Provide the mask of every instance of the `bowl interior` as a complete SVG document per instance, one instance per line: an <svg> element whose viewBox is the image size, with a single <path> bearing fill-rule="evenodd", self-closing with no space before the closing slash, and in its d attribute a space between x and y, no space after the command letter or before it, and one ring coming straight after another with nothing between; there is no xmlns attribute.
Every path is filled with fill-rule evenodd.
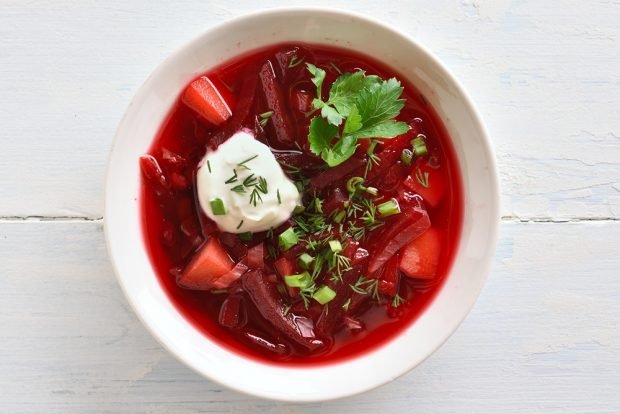
<svg viewBox="0 0 620 414"><path fill-rule="evenodd" d="M327 400L365 391L395 378L417 365L444 342L464 318L475 301L482 286L494 251L498 222L498 190L494 160L485 131L473 106L454 78L422 47L390 28L367 18L342 12L314 9L289 9L270 11L242 17L214 28L185 46L161 64L138 91L119 126L110 157L106 187L105 225L109 252L119 280L130 302L145 325L164 346L193 369L218 382L240 391L267 398L297 401ZM464 196L464 214L461 240L452 270L439 294L422 315L397 338L384 346L359 358L329 365L300 368L269 365L239 356L215 344L192 327L171 304L153 272L142 238L138 200L139 188L138 157L148 149L162 122L182 88L197 74L235 56L256 48L286 41L320 43L348 48L377 57L407 78L427 99L436 110L453 141L461 171Z"/></svg>

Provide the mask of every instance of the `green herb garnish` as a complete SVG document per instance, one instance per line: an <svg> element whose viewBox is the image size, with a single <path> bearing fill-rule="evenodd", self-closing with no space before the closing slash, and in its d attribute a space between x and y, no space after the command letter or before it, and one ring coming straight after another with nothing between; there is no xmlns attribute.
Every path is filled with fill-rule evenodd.
<svg viewBox="0 0 620 414"><path fill-rule="evenodd" d="M416 179L420 185L421 185L426 188L429 188L429 173L427 172L422 172L420 168L418 168L416 172Z"/></svg>
<svg viewBox="0 0 620 414"><path fill-rule="evenodd" d="M336 294L332 289L325 285L320 287L316 290L312 296L312 298L316 300L319 304L323 305L329 302L335 298Z"/></svg>
<svg viewBox="0 0 620 414"><path fill-rule="evenodd" d="M425 136L422 134L420 134L410 142L413 148L414 152L416 156L422 156L426 154L427 154L428 150L425 141Z"/></svg>
<svg viewBox="0 0 620 414"><path fill-rule="evenodd" d="M214 215L225 215L226 211L224 203L222 199L220 198L215 198L210 201L211 210Z"/></svg>
<svg viewBox="0 0 620 414"><path fill-rule="evenodd" d="M380 216L387 217L392 215L399 214L401 210L397 200L393 198L378 205L377 210Z"/></svg>
<svg viewBox="0 0 620 414"><path fill-rule="evenodd" d="M279 245L282 250L288 250L294 246L299 242L299 238L292 227L291 227L279 235Z"/></svg>
<svg viewBox="0 0 620 414"><path fill-rule="evenodd" d="M312 102L314 110L320 110L320 116L316 116L311 120L309 135L310 148L313 153L322 157L330 167L336 166L352 156L357 146L357 140L364 138L392 138L408 131L409 127L406 123L393 120L404 106L404 100L399 98L404 90L399 81L394 78L385 80L373 75L366 75L364 71L341 74L331 86L327 101L322 100L322 87L325 76L324 70L308 63L306 68L313 75L311 79L317 88L317 96Z"/></svg>

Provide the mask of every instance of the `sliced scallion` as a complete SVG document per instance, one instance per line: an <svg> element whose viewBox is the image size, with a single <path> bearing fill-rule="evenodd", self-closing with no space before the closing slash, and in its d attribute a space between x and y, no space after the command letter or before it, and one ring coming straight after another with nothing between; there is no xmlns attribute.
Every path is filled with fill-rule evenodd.
<svg viewBox="0 0 620 414"><path fill-rule="evenodd" d="M380 216L385 217L397 214L399 214L401 210L397 200L393 198L378 205L377 210Z"/></svg>
<svg viewBox="0 0 620 414"><path fill-rule="evenodd" d="M304 272L300 274L288 275L284 277L285 284L290 287L304 288L308 286L312 283L312 277L308 272Z"/></svg>
<svg viewBox="0 0 620 414"><path fill-rule="evenodd" d="M225 215L226 211L224 203L222 199L220 198L215 198L210 201L211 210L214 215Z"/></svg>
<svg viewBox="0 0 620 414"><path fill-rule="evenodd" d="M315 260L313 256L312 256L307 253L303 253L303 254L299 256L298 261L300 265L303 269L309 269L312 264Z"/></svg>
<svg viewBox="0 0 620 414"><path fill-rule="evenodd" d="M288 229L279 235L279 245L282 250L288 250L297 244L299 240L298 236L292 228L288 228Z"/></svg>
<svg viewBox="0 0 620 414"><path fill-rule="evenodd" d="M427 154L428 150L425 141L425 137L423 134L419 134L418 136L411 141L412 147L413 145L414 154L417 156L422 156L426 154Z"/></svg>
<svg viewBox="0 0 620 414"><path fill-rule="evenodd" d="M410 166L412 163L413 156L413 152L410 149L406 148L408 149L404 149L401 154L401 160L405 165Z"/></svg>
<svg viewBox="0 0 620 414"><path fill-rule="evenodd" d="M325 285L320 287L316 290L312 296L319 304L323 305L329 302L335 298L336 294L336 292L327 286L326 287Z"/></svg>
<svg viewBox="0 0 620 414"><path fill-rule="evenodd" d="M337 253L339 253L343 251L342 244L337 240L330 240L329 243L330 248L332 252Z"/></svg>

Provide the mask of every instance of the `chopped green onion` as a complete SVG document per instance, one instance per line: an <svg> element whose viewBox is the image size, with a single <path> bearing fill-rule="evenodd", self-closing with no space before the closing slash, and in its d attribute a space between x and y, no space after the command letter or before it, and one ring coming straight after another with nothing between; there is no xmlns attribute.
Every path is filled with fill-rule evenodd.
<svg viewBox="0 0 620 414"><path fill-rule="evenodd" d="M427 154L428 150L427 147L425 143L425 137L423 134L419 134L418 136L411 141L412 147L413 145L414 152L416 156L421 156Z"/></svg>
<svg viewBox="0 0 620 414"><path fill-rule="evenodd" d="M379 212L380 216L385 217L397 214L399 214L401 210L397 200L393 198L377 206L377 211Z"/></svg>
<svg viewBox="0 0 620 414"><path fill-rule="evenodd" d="M288 228L288 229L279 235L279 245L282 250L288 250L297 244L299 240L298 236L292 228Z"/></svg>
<svg viewBox="0 0 620 414"><path fill-rule="evenodd" d="M341 223L344 219L346 217L346 213L344 210L340 210L334 217L334 222L339 223Z"/></svg>
<svg viewBox="0 0 620 414"><path fill-rule="evenodd" d="M303 253L303 254L299 256L298 260L300 265L303 269L308 269L314 261L315 260L313 256L312 256L307 253Z"/></svg>
<svg viewBox="0 0 620 414"><path fill-rule="evenodd" d="M304 288L308 286L312 283L312 277L308 272L304 272L300 274L288 275L283 278L287 286L292 287Z"/></svg>
<svg viewBox="0 0 620 414"><path fill-rule="evenodd" d="M241 220L237 227L236 228L236 229L240 229L244 222L244 220Z"/></svg>
<svg viewBox="0 0 620 414"><path fill-rule="evenodd" d="M323 305L329 302L335 298L336 294L337 293L327 286L324 285L317 289L312 296L319 304Z"/></svg>
<svg viewBox="0 0 620 414"><path fill-rule="evenodd" d="M278 204L282 204L281 196L278 188L277 191L277 196Z"/></svg>
<svg viewBox="0 0 620 414"><path fill-rule="evenodd" d="M246 232L242 233L239 233L238 236L242 241L249 241L252 239L253 235L251 232Z"/></svg>
<svg viewBox="0 0 620 414"><path fill-rule="evenodd" d="M305 211L305 207L301 205L296 205L293 211L293 215L296 215L304 212Z"/></svg>
<svg viewBox="0 0 620 414"><path fill-rule="evenodd" d="M212 172L210 162L210 160L207 160L207 165L209 173L210 173Z"/></svg>
<svg viewBox="0 0 620 414"><path fill-rule="evenodd" d="M413 152L409 149L403 149L402 153L401 154L401 160L405 165L409 166L412 164Z"/></svg>
<svg viewBox="0 0 620 414"><path fill-rule="evenodd" d="M342 251L343 249L341 244L340 241L336 240L330 240L329 243L330 248L332 252L337 253L343 252Z"/></svg>
<svg viewBox="0 0 620 414"><path fill-rule="evenodd" d="M358 176L354 176L349 179L346 184L347 191L352 194L356 192L359 189L363 189L361 185L364 181L364 178Z"/></svg>
<svg viewBox="0 0 620 414"><path fill-rule="evenodd" d="M378 189L374 187L367 187L363 190L367 193L373 196L377 196L378 193Z"/></svg>
<svg viewBox="0 0 620 414"><path fill-rule="evenodd" d="M226 211L223 200L220 198L216 198L212 200L211 199L210 204L211 208L214 215L225 215Z"/></svg>

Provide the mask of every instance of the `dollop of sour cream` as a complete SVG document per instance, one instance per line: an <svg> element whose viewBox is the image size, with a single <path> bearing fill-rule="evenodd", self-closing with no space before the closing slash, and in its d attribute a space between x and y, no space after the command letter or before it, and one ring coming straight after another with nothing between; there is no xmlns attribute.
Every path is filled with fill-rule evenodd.
<svg viewBox="0 0 620 414"><path fill-rule="evenodd" d="M213 151L209 150L199 165L197 173L197 192L200 205L205 214L214 221L222 231L235 233L267 231L280 225L290 218L295 208L300 202L300 194L296 186L285 174L269 147L258 141L248 131L239 131Z"/></svg>

